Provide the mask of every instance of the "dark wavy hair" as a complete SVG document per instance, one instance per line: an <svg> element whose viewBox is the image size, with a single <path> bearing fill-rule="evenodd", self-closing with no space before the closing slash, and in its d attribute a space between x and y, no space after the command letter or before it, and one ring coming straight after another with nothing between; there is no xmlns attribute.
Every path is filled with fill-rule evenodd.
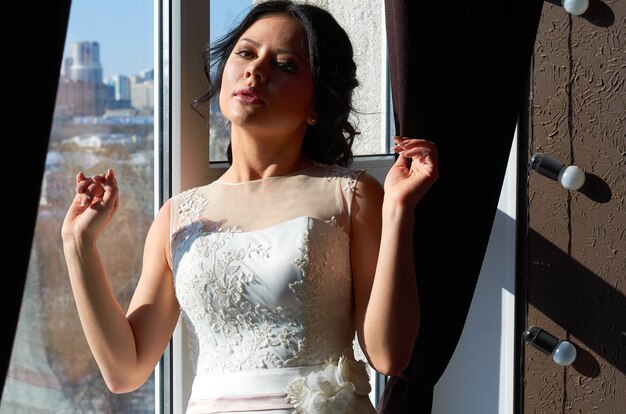
<svg viewBox="0 0 626 414"><path fill-rule="evenodd" d="M219 95L225 64L242 34L254 23L264 16L271 14L284 14L297 20L307 35L310 66L314 83L314 97L316 103L317 123L307 128L301 151L310 158L320 163L347 166L353 159L352 146L355 136L360 134L348 118L354 110L352 103L353 90L359 85L356 75L356 65L353 59L353 48L348 35L329 12L319 7L307 4L299 4L289 0L272 0L259 3L250 9L240 24L212 44L207 45L203 50L204 72L208 80L208 89L192 102L192 107L199 112L199 107L215 98ZM228 150L228 159L232 163L232 152L230 144ZM210 74L214 71L215 75L214 80Z"/></svg>

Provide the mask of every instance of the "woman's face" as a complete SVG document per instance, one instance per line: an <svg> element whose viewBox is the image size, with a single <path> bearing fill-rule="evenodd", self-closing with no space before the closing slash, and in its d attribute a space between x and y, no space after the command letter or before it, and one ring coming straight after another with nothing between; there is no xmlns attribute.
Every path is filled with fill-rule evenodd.
<svg viewBox="0 0 626 414"><path fill-rule="evenodd" d="M313 80L310 68L306 34L296 20L284 15L277 14L266 16L258 20L243 33L226 62L223 74L219 101L222 113L234 126L268 132L274 135L289 135L299 132L303 134L307 126L307 117L314 115L314 93Z"/></svg>

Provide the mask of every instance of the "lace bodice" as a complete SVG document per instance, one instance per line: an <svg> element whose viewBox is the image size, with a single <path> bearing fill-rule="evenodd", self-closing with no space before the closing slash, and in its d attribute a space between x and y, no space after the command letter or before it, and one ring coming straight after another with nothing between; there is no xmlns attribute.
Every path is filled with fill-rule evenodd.
<svg viewBox="0 0 626 414"><path fill-rule="evenodd" d="M185 328L190 341L192 360L196 374L205 374L321 364L330 358L337 359L345 349L352 346L355 328L350 257L350 209L356 183L361 171L318 164L292 175L231 184L218 181L183 192L172 199L172 229L171 246L176 294L180 304Z"/></svg>

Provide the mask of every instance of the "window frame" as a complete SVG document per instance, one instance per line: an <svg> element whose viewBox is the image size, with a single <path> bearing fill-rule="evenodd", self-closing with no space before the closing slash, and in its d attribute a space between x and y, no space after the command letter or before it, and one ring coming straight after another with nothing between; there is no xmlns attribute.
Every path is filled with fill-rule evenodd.
<svg viewBox="0 0 626 414"><path fill-rule="evenodd" d="M154 160L155 216L161 207L171 195L171 141L170 109L172 101L171 96L170 72L171 52L171 2L167 0L154 0L154 121L154 149L155 153ZM172 342L171 339L155 369L154 375L155 381L155 414L172 413Z"/></svg>
<svg viewBox="0 0 626 414"><path fill-rule="evenodd" d="M155 137L155 149L160 156L155 158L159 173L155 175L155 193L161 198L154 200L158 209L170 197L192 187L204 185L218 178L229 165L225 162L210 162L208 128L206 124L191 107L190 103L205 86L200 52L210 37L210 1L155 0L155 80L158 87L155 93ZM155 413L184 414L191 391L193 372L180 318L171 340L156 369L156 402ZM355 156L351 167L359 169L365 169L382 183L387 172L395 159L394 154L389 154L392 125L391 116L391 98L387 55L383 52L381 92L380 96L383 115L381 121L380 154ZM377 373L372 378L373 391L372 396L373 403L377 405L387 377ZM381 46L386 50L385 28L382 24ZM381 13L384 13L384 2L381 1Z"/></svg>

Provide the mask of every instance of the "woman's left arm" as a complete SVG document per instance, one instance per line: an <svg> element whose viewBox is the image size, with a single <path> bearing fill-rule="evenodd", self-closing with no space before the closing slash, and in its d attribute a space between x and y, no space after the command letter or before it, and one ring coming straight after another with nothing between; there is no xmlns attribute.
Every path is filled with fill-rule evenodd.
<svg viewBox="0 0 626 414"><path fill-rule="evenodd" d="M352 213L351 258L354 280L357 332L361 346L373 368L386 375L394 375L400 372L408 365L419 328L420 316L419 297L416 284L413 246L414 214L415 206L436 180L438 176L436 147L430 141L398 138L394 149L400 154L385 179L384 190L373 177L366 175L357 183Z"/></svg>

